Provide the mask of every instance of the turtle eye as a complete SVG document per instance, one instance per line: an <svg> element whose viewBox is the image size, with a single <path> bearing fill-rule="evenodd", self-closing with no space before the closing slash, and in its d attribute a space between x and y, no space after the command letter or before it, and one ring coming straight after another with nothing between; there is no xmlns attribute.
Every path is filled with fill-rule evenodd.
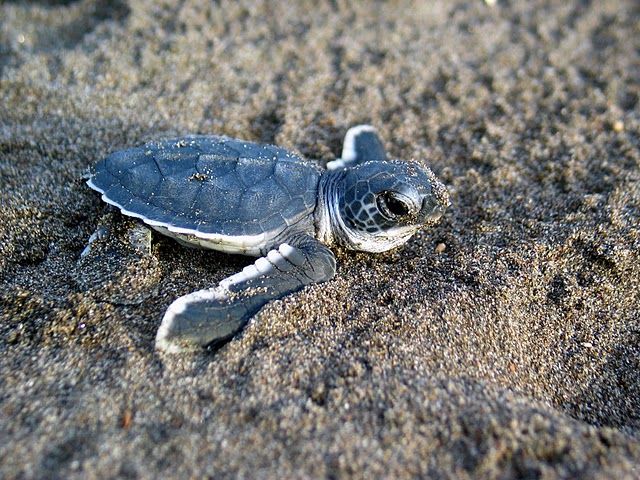
<svg viewBox="0 0 640 480"><path fill-rule="evenodd" d="M400 199L391 192L386 191L381 193L377 198L378 207L381 212L388 217L393 218L405 216L409 213L410 209L408 205L404 201Z"/></svg>

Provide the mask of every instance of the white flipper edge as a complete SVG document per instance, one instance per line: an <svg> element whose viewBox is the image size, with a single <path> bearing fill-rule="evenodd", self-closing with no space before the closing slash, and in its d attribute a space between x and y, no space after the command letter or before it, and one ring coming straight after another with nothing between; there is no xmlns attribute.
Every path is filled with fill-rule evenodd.
<svg viewBox="0 0 640 480"><path fill-rule="evenodd" d="M178 353L192 351L213 343L217 344L228 339L241 330L248 320L268 302L298 290L306 285L328 280L335 275L335 259L330 250L315 239L305 237L296 248L285 242L239 272L221 281L217 287L194 292L176 299L167 309L156 336L156 350L168 353Z"/></svg>
<svg viewBox="0 0 640 480"><path fill-rule="evenodd" d="M356 137L363 132L371 132L376 133L377 131L374 126L363 124L365 125L358 125L350 128L347 132L345 136L341 158L328 162L327 167L328 170L336 170L348 167L353 163L357 156L356 149Z"/></svg>

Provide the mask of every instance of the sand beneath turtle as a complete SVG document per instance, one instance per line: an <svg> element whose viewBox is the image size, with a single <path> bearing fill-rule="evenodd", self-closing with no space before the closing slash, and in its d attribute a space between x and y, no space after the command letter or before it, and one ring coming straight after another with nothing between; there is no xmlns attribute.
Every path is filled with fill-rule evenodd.
<svg viewBox="0 0 640 480"><path fill-rule="evenodd" d="M603 2L483 1L365 2L184 2L84 0L0 3L0 477L5 478L375 478L640 478L640 25L640 5L632 0ZM378 126L390 155L429 164L450 189L453 205L442 222L396 251L376 256L339 251L337 279L269 304L239 336L218 351L179 357L158 357L152 346L163 310L178 296L215 283L250 262L244 257L189 250L154 233L151 250L144 248L144 230L102 203L80 178L87 167L110 151L162 136L187 133L214 133L277 143L324 163L336 156L347 128L364 121ZM112 233L82 259L79 254L98 225Z"/></svg>

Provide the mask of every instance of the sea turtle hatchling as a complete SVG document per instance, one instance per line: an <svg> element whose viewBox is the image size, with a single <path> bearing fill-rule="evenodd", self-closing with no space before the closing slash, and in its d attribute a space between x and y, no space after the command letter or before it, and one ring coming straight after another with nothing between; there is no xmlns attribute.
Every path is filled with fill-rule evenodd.
<svg viewBox="0 0 640 480"><path fill-rule="evenodd" d="M335 257L328 247L337 244L352 250L382 252L403 244L421 227L435 223L442 215L449 202L446 189L430 170L414 162L388 160L379 137L370 125L352 127L346 134L341 158L328 163L326 170L282 148L218 136L194 136L150 142L140 147L115 152L96 164L87 183L101 194L104 201L119 208L123 214L139 218L159 232L183 243L225 252L261 257L240 272L221 281L217 287L201 290L178 298L167 309L156 336L156 349L168 352L179 352L221 342L233 336L267 303L314 283L327 281L335 275Z"/></svg>

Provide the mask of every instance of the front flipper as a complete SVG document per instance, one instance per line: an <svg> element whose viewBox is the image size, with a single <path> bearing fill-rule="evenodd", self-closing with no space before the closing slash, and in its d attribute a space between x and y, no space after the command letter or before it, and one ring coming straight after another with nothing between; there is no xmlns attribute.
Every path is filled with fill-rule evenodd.
<svg viewBox="0 0 640 480"><path fill-rule="evenodd" d="M295 246L284 243L238 273L221 281L217 287L199 291L180 297L170 305L165 314L156 337L156 349L171 353L194 350L212 343L219 343L233 336L268 302L296 291L309 284L327 281L335 275L335 259L332 252L324 245L311 237L303 237L295 242Z"/></svg>
<svg viewBox="0 0 640 480"><path fill-rule="evenodd" d="M341 158L335 160L327 163L327 169L331 170L335 170L344 168L368 161L386 161L387 157L382 143L377 133L375 128L369 125L359 125L349 129L345 136Z"/></svg>

